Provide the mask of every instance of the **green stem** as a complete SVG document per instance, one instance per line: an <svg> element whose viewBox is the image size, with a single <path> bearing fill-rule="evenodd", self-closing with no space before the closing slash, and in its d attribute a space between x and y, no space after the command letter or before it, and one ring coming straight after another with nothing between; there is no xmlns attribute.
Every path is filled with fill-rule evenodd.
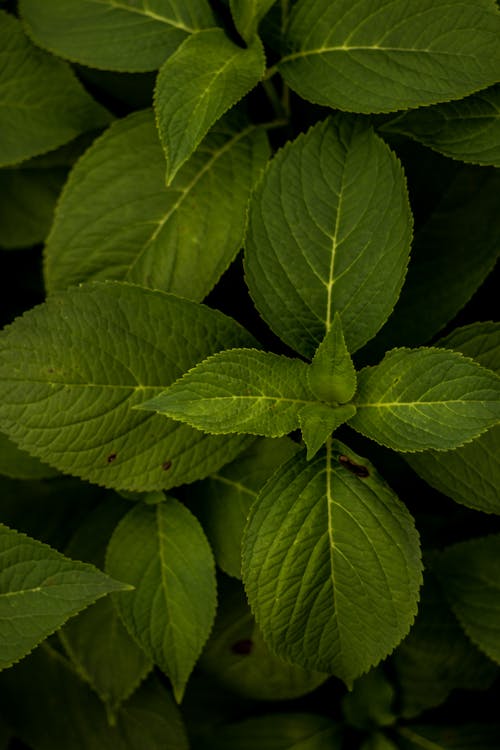
<svg viewBox="0 0 500 750"><path fill-rule="evenodd" d="M271 78L276 74L278 73L278 64L275 64L266 70L263 77L262 81L264 82L269 80Z"/></svg>
<svg viewBox="0 0 500 750"><path fill-rule="evenodd" d="M286 115L286 112L282 102L274 86L271 81L263 79L262 83L263 87L272 105L276 115L279 119Z"/></svg>

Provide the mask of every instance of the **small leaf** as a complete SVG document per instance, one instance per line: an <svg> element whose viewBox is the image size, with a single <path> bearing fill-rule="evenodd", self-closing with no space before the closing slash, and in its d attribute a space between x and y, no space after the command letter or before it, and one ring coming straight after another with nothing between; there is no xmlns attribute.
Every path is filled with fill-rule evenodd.
<svg viewBox="0 0 500 750"><path fill-rule="evenodd" d="M279 69L292 89L309 101L344 110L358 112L386 112L431 104L450 99L457 99L497 82L500 63L498 36L500 32L500 18L494 0L361 0L353 6L351 0L302 0L293 7L287 34L287 53L280 62Z"/></svg>
<svg viewBox="0 0 500 750"><path fill-rule="evenodd" d="M119 2L111 0L45 0L42 4L35 0L20 0L20 12L30 34L37 44L69 60L109 70L124 71L145 71L157 69L170 54L191 34L215 24L208 0L123 0Z"/></svg>
<svg viewBox="0 0 500 750"><path fill-rule="evenodd" d="M234 44L221 29L210 29L188 37L179 48L163 65L158 76L155 94L155 106L160 136L167 160L167 184L171 183L179 169L189 158L210 128L227 110L235 104L257 84L263 75L265 63L262 45L257 37L247 50Z"/></svg>
<svg viewBox="0 0 500 750"><path fill-rule="evenodd" d="M308 372L309 385L316 396L320 401L345 403L351 400L356 390L356 374L353 363L346 346L341 326L340 315L336 313L334 319L323 340L317 349Z"/></svg>
<svg viewBox="0 0 500 750"><path fill-rule="evenodd" d="M307 448L307 460L311 460L334 431L344 423L353 417L356 411L356 407L352 405L346 405L337 407L333 407L318 403L306 406L301 409L298 415L300 428L301 428L303 439Z"/></svg>
<svg viewBox="0 0 500 750"><path fill-rule="evenodd" d="M249 601L266 642L278 656L296 665L337 675L348 684L388 654L407 633L415 615L421 578L419 541L410 514L369 463L352 452L340 442L334 441L308 463L303 453L293 458L277 471L265 485L251 510L243 542L243 577Z"/></svg>
<svg viewBox="0 0 500 750"><path fill-rule="evenodd" d="M212 552L197 520L182 504L169 496L166 502L155 506L139 505L127 514L118 526L111 539L106 558L106 569L113 575L120 571L120 575L135 587L135 591L115 601L119 613L128 630L155 663L169 676L178 702L182 699L187 681L211 630L216 610L216 587Z"/></svg>
<svg viewBox="0 0 500 750"><path fill-rule="evenodd" d="M0 334L0 427L24 449L66 472L113 488L143 491L162 489L202 478L232 459L244 446L243 438L209 437L161 417L132 410L133 406L162 391L185 371L214 351L236 345L254 345L254 339L231 319L214 310L165 293L116 282L84 285L50 297L47 302L26 313Z"/></svg>
<svg viewBox="0 0 500 750"><path fill-rule="evenodd" d="M230 0L230 6L233 19L236 26L243 39L250 44L257 33L259 24L276 0Z"/></svg>
<svg viewBox="0 0 500 750"><path fill-rule="evenodd" d="M0 523L0 670L8 667L23 657L49 635L59 628L67 619L98 599L113 591L123 591L129 589L128 585L109 577L91 565L71 560L48 546Z"/></svg>
<svg viewBox="0 0 500 750"><path fill-rule="evenodd" d="M383 132L393 132L406 135L449 157L470 163L500 167L500 86L497 85L456 102L449 102L431 107L422 108L401 114L380 127Z"/></svg>
<svg viewBox="0 0 500 750"><path fill-rule="evenodd" d="M282 149L272 160L252 198L246 244L245 267L247 284L258 310L269 325L285 342L308 358L312 357L332 325L336 312L340 315L347 348L352 353L373 337L388 317L400 293L407 265L412 231L412 220L403 172L395 155L363 120L346 116L338 116L320 123Z"/></svg>
<svg viewBox="0 0 500 750"><path fill-rule="evenodd" d="M405 457L414 471L432 486L461 504L480 511L500 514L500 501L498 489L500 485L500 426L495 426L471 442L453 451L427 451ZM437 342L437 346L461 352L465 355L475 359L480 364L500 374L500 324L486 322L474 324L457 329L444 339Z"/></svg>
<svg viewBox="0 0 500 750"><path fill-rule="evenodd" d="M399 451L417 451L431 448L445 450L460 446L481 434L500 419L500 378L492 372L458 353L434 348L396 349L388 353L379 365L366 368L358 374L358 389L355 401L357 412L348 424L364 435L386 446Z"/></svg>
<svg viewBox="0 0 500 750"><path fill-rule="evenodd" d="M274 439L270 438L258 438L234 460L206 479L192 485L189 491L190 506L200 520L213 549L217 564L226 573L237 578L241 578L241 541L249 510L261 487L278 467L294 455L299 449L299 445L287 437Z"/></svg>
<svg viewBox="0 0 500 750"><path fill-rule="evenodd" d="M89 96L66 63L35 47L25 35L21 24L16 18L0 9L0 98L2 102L0 121L1 136L0 147L0 166L15 164L33 156L52 150L68 142L83 132L107 125L111 118L110 114Z"/></svg>
<svg viewBox="0 0 500 750"><path fill-rule="evenodd" d="M241 248L247 217L248 202L253 184L268 158L267 139L263 129L248 124L242 116L227 117L215 126L180 172L170 187L165 187L165 161L152 113L145 111L133 114L117 122L94 143L74 168L60 198L54 222L45 250L45 277L48 290L53 293L83 281L103 279L121 279L198 300L203 299Z"/></svg>
<svg viewBox="0 0 500 750"><path fill-rule="evenodd" d="M443 588L444 593L450 605L465 631L474 643L496 663L500 665L500 624L498 616L500 585L500 535L492 535L456 544L446 549L437 557L433 567Z"/></svg>

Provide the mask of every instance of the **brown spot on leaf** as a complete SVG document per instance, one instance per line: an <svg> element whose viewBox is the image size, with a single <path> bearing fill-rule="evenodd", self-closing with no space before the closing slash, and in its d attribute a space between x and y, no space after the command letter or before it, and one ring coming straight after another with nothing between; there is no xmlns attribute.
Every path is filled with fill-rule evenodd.
<svg viewBox="0 0 500 750"><path fill-rule="evenodd" d="M370 473L367 467L356 463L348 457L344 455L340 455L338 460L343 466L358 477L361 478L367 478Z"/></svg>
<svg viewBox="0 0 500 750"><path fill-rule="evenodd" d="M107 463L110 464L114 462L117 457L117 455L116 453L112 453L108 455L107 459Z"/></svg>
<svg viewBox="0 0 500 750"><path fill-rule="evenodd" d="M253 648L253 641L250 639L243 639L233 644L231 648L232 652L239 655L246 655L250 654Z"/></svg>
<svg viewBox="0 0 500 750"><path fill-rule="evenodd" d="M167 471L171 468L172 464L172 461L168 460L167 460L163 462L161 467L163 471Z"/></svg>

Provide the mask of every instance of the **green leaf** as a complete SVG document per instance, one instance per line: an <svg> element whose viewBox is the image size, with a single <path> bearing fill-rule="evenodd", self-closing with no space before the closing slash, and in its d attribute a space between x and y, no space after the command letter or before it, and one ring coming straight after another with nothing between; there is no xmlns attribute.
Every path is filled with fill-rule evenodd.
<svg viewBox="0 0 500 750"><path fill-rule="evenodd" d="M241 542L250 507L262 486L277 468L295 454L299 449L299 445L288 438L258 438L234 460L206 479L193 485L189 491L190 505L201 522L213 549L217 564L226 573L237 578L241 578Z"/></svg>
<svg viewBox="0 0 500 750"><path fill-rule="evenodd" d="M4 434L0 432L0 475L7 476L12 478L27 479L38 479L55 476L58 472L27 453L21 450Z"/></svg>
<svg viewBox="0 0 500 750"><path fill-rule="evenodd" d="M381 733L377 732L377 733L371 735L361 746L360 750L399 750L399 748L389 739Z"/></svg>
<svg viewBox="0 0 500 750"><path fill-rule="evenodd" d="M127 514L118 526L111 539L106 558L106 568L112 576L118 574L135 587L135 591L122 598L116 598L115 603L126 627L150 657L170 677L177 702L182 699L187 681L211 630L216 610L216 587L212 552L197 520L183 505L169 496L166 502L155 506L139 505Z"/></svg>
<svg viewBox="0 0 500 750"><path fill-rule="evenodd" d="M265 63L262 45L257 37L247 49L235 45L221 29L210 29L187 38L179 48L163 65L158 76L155 93L155 106L161 142L165 151L167 166L167 184L171 183L179 169L189 158L213 124L257 84L263 75Z"/></svg>
<svg viewBox="0 0 500 750"><path fill-rule="evenodd" d="M348 684L388 654L407 633L415 615L421 578L419 541L410 514L369 463L336 440L309 463L303 455L293 458L274 474L261 491L251 511L243 542L243 576L249 601L266 642L279 657L302 667L335 674Z"/></svg>
<svg viewBox="0 0 500 750"><path fill-rule="evenodd" d="M500 417L500 378L492 372L458 353L435 348L396 349L388 353L379 365L363 369L358 375L358 389L355 401L357 412L348 424L358 431L381 444L399 451L416 451L428 449L448 450L472 440L497 422Z"/></svg>
<svg viewBox="0 0 500 750"><path fill-rule="evenodd" d="M468 507L485 512L500 513L500 502L498 490L500 486L500 426L495 426L471 442L453 451L440 452L429 451L406 457L407 462L424 480L441 492ZM500 374L500 324L489 322L474 324L457 329L444 339L437 342L438 346L458 351Z"/></svg>
<svg viewBox="0 0 500 750"><path fill-rule="evenodd" d="M114 726L110 726L104 707L89 687L75 674L64 657L44 644L20 664L0 676L2 699L0 710L12 725L15 734L35 750L54 750L59 747L68 750L170 750L188 750L189 746L181 716L170 695L157 679L150 679L119 709Z"/></svg>
<svg viewBox="0 0 500 750"><path fill-rule="evenodd" d="M500 665L500 622L498 618L500 585L500 535L492 535L456 544L446 549L437 557L433 567L443 588L446 598L465 631L472 641L496 663Z"/></svg>
<svg viewBox="0 0 500 750"><path fill-rule="evenodd" d="M500 173L496 169L464 167L444 195L437 208L416 236L405 284L392 316L373 341L368 344L366 351L374 362L387 350L396 346L417 346L427 343L448 322L453 319L492 270L500 253L500 223L498 219L498 195L500 191Z"/></svg>
<svg viewBox="0 0 500 750"><path fill-rule="evenodd" d="M44 241L50 227L57 198L66 178L67 171L61 168L47 169L18 169L0 169L0 194L3 198L0 202L0 246L6 249L13 249L27 247Z"/></svg>
<svg viewBox="0 0 500 750"><path fill-rule="evenodd" d="M133 410L133 406L161 392L184 372L214 351L237 345L253 345L254 339L232 320L216 311L174 296L117 282L85 285L52 297L17 320L0 334L0 427L23 448L65 472L114 488L144 491L166 488L202 478L232 459L245 444L241 438L209 437L161 417Z"/></svg>
<svg viewBox="0 0 500 750"><path fill-rule="evenodd" d="M352 691L344 696L342 700L342 709L345 719L350 726L363 730L369 730L377 727L388 726L395 723L396 717L393 708L395 693L394 687L389 682L380 668L372 670L355 681Z"/></svg>
<svg viewBox="0 0 500 750"><path fill-rule="evenodd" d="M466 724L456 723L451 726L427 726L423 725L398 727L398 747L402 750L497 750L500 733L500 725L490 724Z"/></svg>
<svg viewBox="0 0 500 750"><path fill-rule="evenodd" d="M0 149L0 166L15 164L28 158L48 151L68 142L84 131L98 128L108 124L111 118L108 112L87 94L67 64L34 46L25 35L20 22L10 14L0 10L0 98L2 102L0 121L1 136Z"/></svg>
<svg viewBox="0 0 500 750"><path fill-rule="evenodd" d="M120 71L145 71L157 69L190 34L214 25L213 15L207 0L97 0L44 0L43 4L34 0L20 0L20 12L30 34L37 44L69 60L104 69Z"/></svg>
<svg viewBox="0 0 500 750"><path fill-rule="evenodd" d="M315 714L295 713L288 714L271 714L245 720L218 728L215 733L215 737L206 745L202 745L203 750L215 747L210 742L216 741L217 750L253 750L257 747L261 750L340 750L342 743L342 732L341 725L324 716Z"/></svg>
<svg viewBox="0 0 500 750"><path fill-rule="evenodd" d="M456 102L449 102L404 113L399 115L382 126L381 131L398 133L408 136L449 157L474 164L500 166L500 86L497 85Z"/></svg>
<svg viewBox="0 0 500 750"><path fill-rule="evenodd" d="M299 667L288 664L272 653L267 646L251 614L241 584L228 578L219 592L220 602L213 632L204 650L198 666L215 681L237 695L256 700L286 700L298 697L314 690L327 679L327 675L304 670Z"/></svg>
<svg viewBox="0 0 500 750"><path fill-rule="evenodd" d="M127 585L111 578L92 566L71 560L44 544L0 523L0 669L7 668L23 657L49 635L59 628L67 619L98 599L113 591L123 591L129 589Z"/></svg>
<svg viewBox="0 0 500 750"><path fill-rule="evenodd" d="M269 10L276 0L230 0L230 6L233 19L236 26L243 39L249 44L257 34L259 23Z"/></svg>
<svg viewBox="0 0 500 750"><path fill-rule="evenodd" d="M355 393L357 380L353 363L346 346L341 326L340 315L336 313L332 324L325 337L317 349L308 372L309 387L320 401L345 403L351 400Z"/></svg>
<svg viewBox="0 0 500 750"><path fill-rule="evenodd" d="M348 350L352 353L375 335L389 315L399 295L406 269L412 230L412 221L404 177L399 161L386 145L363 120L343 115L320 123L280 151L271 162L252 200L246 246L246 273L248 286L258 310L274 331L288 344L307 357L312 357L332 325L335 313L339 313Z"/></svg>
<svg viewBox="0 0 500 750"><path fill-rule="evenodd" d="M279 69L292 89L304 98L315 103L355 112L386 112L431 104L450 99L458 99L498 81L500 18L494 0L361 0L353 6L351 0L302 0L293 7L287 34L287 53L280 62Z"/></svg>
<svg viewBox="0 0 500 750"><path fill-rule="evenodd" d="M442 592L430 570L426 569L417 618L409 634L396 650L391 658L391 667L399 688L398 696L400 715L405 718L413 718L428 709L444 703L451 691L457 688L477 690L488 688L498 674L498 668L477 649L466 636L443 597Z"/></svg>
<svg viewBox="0 0 500 750"><path fill-rule="evenodd" d="M356 407L352 405L346 405L332 408L326 405L317 403L306 406L301 409L298 415L299 423L302 433L304 442L307 448L307 460L312 459L317 452L336 429L353 417L356 411Z"/></svg>
<svg viewBox="0 0 500 750"><path fill-rule="evenodd" d="M115 123L80 159L63 191L45 251L45 277L49 292L57 291L82 281L101 279L122 279L200 301L208 293L242 245L249 197L253 184L269 156L265 131L239 117L226 118L216 125L178 175L170 187L165 187L165 161L151 111L133 114Z"/></svg>

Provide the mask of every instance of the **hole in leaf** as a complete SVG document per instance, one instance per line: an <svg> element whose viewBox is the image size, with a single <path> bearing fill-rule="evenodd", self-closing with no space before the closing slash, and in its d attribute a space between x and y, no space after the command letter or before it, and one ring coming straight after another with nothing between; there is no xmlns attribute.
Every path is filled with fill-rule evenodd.
<svg viewBox="0 0 500 750"><path fill-rule="evenodd" d="M110 464L114 462L117 457L117 455L116 453L112 453L108 455L107 459L107 463Z"/></svg>

